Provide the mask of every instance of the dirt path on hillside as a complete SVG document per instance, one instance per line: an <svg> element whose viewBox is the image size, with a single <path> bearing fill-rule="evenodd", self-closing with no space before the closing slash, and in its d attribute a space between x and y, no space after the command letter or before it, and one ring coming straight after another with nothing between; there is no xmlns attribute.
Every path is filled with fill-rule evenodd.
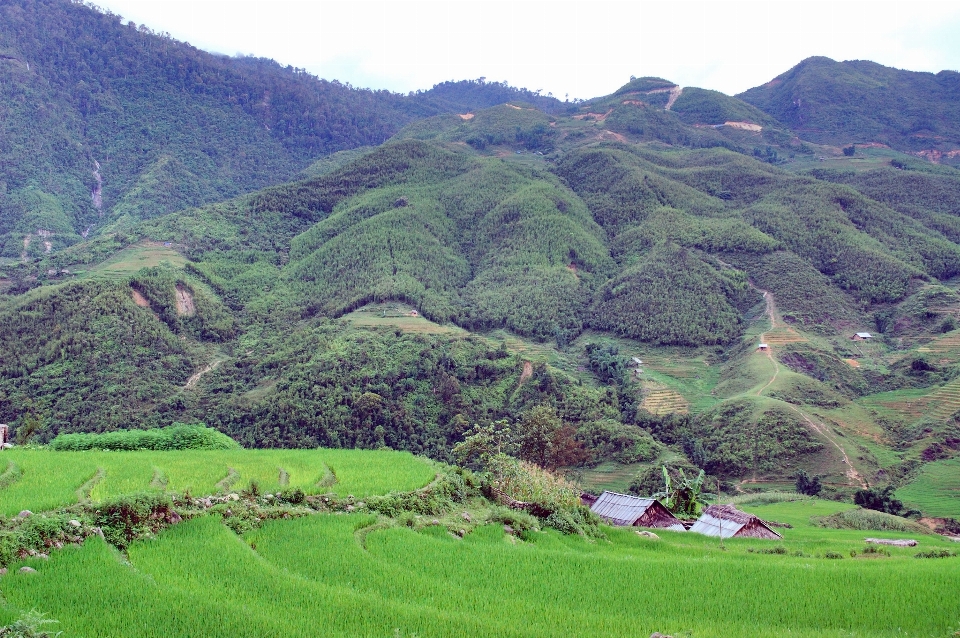
<svg viewBox="0 0 960 638"><path fill-rule="evenodd" d="M525 382L531 378L533 372L532 363L528 361L524 361L523 367L521 375L519 382L518 387L522 386Z"/></svg>
<svg viewBox="0 0 960 638"><path fill-rule="evenodd" d="M770 331L776 328L776 307L773 295L768 291L762 290L756 289L761 292L766 303L766 308L765 313L770 322ZM773 355L772 350L768 347L766 351L767 356L774 368L774 373L770 380L761 388L757 391L756 396L760 396L767 388L775 382L780 370L780 366ZM765 338L767 331L760 334L761 343L765 342Z"/></svg>
<svg viewBox="0 0 960 638"><path fill-rule="evenodd" d="M848 455L843 446L838 443L834 435L830 433L830 429L827 425L805 413L795 406L787 404L788 407L799 415L811 428L836 447L841 454L843 462L847 467L845 474L851 482L856 484L865 489L867 485L862 476L854 467Z"/></svg>
<svg viewBox="0 0 960 638"><path fill-rule="evenodd" d="M669 91L669 96L668 101L665 107L665 110L669 111L676 101L681 95L683 90L682 87L677 86L673 88Z"/></svg>
<svg viewBox="0 0 960 638"><path fill-rule="evenodd" d="M862 476L854 467L844 447L836 440L835 435L831 433L829 426L807 414L795 406L785 402L789 409L797 413L806 424L815 432L834 446L841 454L843 463L847 468L845 474L851 482L865 488L866 484ZM766 342L766 333L773 330L777 327L776 318L777 311L774 296L768 291L760 289L749 284L762 294L766 304L765 315L770 320L770 329L760 334L761 342ZM773 354L772 349L768 346L766 354L774 367L774 374L766 384L756 392L756 396L761 396L764 391L775 382L780 370L780 366Z"/></svg>
<svg viewBox="0 0 960 638"><path fill-rule="evenodd" d="M203 375L212 371L218 367L226 359L217 358L200 370L191 376L187 381L184 387L185 390L195 387L199 380Z"/></svg>

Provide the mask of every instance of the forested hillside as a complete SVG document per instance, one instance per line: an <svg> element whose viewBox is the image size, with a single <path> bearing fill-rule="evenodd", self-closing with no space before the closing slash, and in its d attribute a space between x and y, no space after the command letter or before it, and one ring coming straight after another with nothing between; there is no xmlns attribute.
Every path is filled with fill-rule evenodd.
<svg viewBox="0 0 960 638"><path fill-rule="evenodd" d="M107 228L222 199L290 179L314 159L341 150L383 142L409 121L443 112L460 112L522 98L545 108L560 109L561 102L500 83L479 81L448 82L410 96L359 88L315 77L298 68L282 67L271 60L209 54L84 3L65 0L5 0L0 3L0 229L0 256L14 258L53 252Z"/></svg>
<svg viewBox="0 0 960 638"><path fill-rule="evenodd" d="M356 89L265 61L212 56L78 3L0 2L5 93L0 229L6 241L0 268L0 419L43 442L62 432L101 431L201 420L249 446L396 448L453 461L453 448L469 436L490 436L543 466L574 468L590 484L625 489L652 466L701 467L733 489L791 481L798 468L821 477L837 495L873 482L916 486L960 450L960 295L960 173L942 156L918 156L905 130L875 145L854 138L908 99L900 83L923 86L943 152L957 120L949 87L876 65L809 60L771 84L734 97L653 78L634 79L609 95L573 105L487 81L448 82L409 96ZM823 87L824 107L798 118L778 105L788 87ZM854 72L882 79L897 99L861 98L866 81ZM822 114L849 102L863 105L863 117L837 122ZM805 128L815 114L824 134Z"/></svg>
<svg viewBox="0 0 960 638"><path fill-rule="evenodd" d="M899 150L917 153L938 161L945 155L960 148L960 73L946 70L936 74L904 71L861 60L837 62L825 57L812 57L762 86L751 89L737 96L787 125L802 138L816 143L841 145L880 143Z"/></svg>

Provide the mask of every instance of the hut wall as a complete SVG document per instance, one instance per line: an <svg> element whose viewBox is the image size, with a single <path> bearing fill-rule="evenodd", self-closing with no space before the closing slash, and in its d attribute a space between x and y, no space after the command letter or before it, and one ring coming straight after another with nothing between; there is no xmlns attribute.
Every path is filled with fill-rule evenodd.
<svg viewBox="0 0 960 638"><path fill-rule="evenodd" d="M782 536L755 520L753 520L744 525L734 536L737 537L747 537L763 539L776 540L781 539Z"/></svg>
<svg viewBox="0 0 960 638"><path fill-rule="evenodd" d="M666 528L676 524L681 523L667 509L655 501L632 525L653 528Z"/></svg>

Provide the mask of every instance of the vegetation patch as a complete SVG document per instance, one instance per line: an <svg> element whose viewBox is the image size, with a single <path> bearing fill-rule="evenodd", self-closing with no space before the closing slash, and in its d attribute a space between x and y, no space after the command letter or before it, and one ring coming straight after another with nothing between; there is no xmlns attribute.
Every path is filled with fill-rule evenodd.
<svg viewBox="0 0 960 638"><path fill-rule="evenodd" d="M99 434L64 434L57 437L49 444L51 449L61 451L100 450L130 451L135 450L220 450L239 449L240 445L225 434L201 424L197 425L175 424L169 427L145 430L124 430Z"/></svg>
<svg viewBox="0 0 960 638"><path fill-rule="evenodd" d="M863 508L847 510L829 516L812 518L812 523L821 527L833 529L851 529L869 531L905 532L915 534L932 534L930 530L924 526L911 520L873 510Z"/></svg>

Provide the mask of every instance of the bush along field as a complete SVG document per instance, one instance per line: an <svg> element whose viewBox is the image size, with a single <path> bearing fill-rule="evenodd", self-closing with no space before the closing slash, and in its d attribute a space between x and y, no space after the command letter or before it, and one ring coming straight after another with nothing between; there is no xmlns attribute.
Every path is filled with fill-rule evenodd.
<svg viewBox="0 0 960 638"><path fill-rule="evenodd" d="M502 453L506 432L493 428L474 432L455 453L476 472L390 451L272 450L56 451L45 449L3 451L14 470L0 488L7 516L0 524L0 548L3 631L62 631L64 636L262 636L266 635L435 636L671 635L676 636L947 636L959 630L960 600L946 594L960 587L957 545L904 518L798 494L761 494L736 497L736 505L763 518L783 534L782 541L734 538L723 541L698 534L660 530L644 537L634 528L610 528L579 503L580 491L557 474ZM866 544L870 536L918 541L913 548ZM54 488L42 477L70 474ZM695 594L698 605L674 604ZM90 591L96 591L97 608L91 614Z"/></svg>

